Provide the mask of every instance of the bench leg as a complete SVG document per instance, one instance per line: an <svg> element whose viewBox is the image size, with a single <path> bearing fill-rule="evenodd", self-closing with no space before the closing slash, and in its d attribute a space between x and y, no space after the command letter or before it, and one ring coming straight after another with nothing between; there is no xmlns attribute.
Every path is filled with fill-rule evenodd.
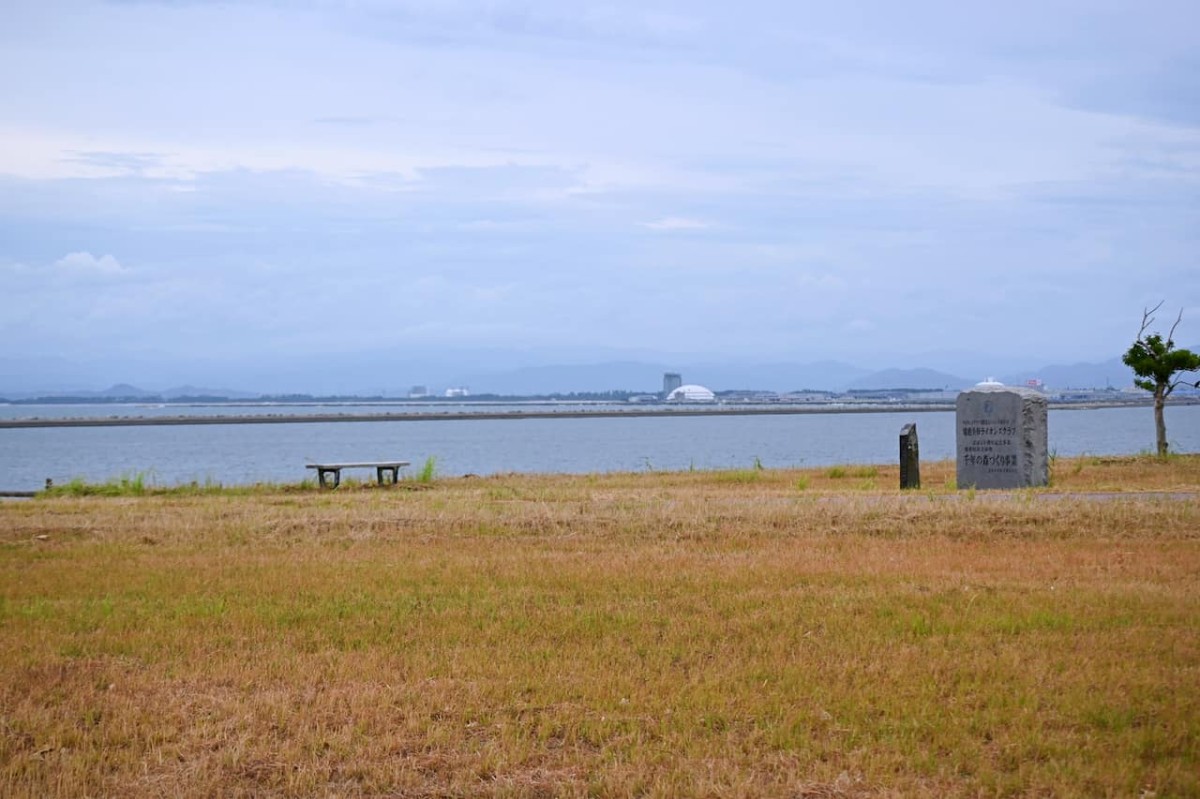
<svg viewBox="0 0 1200 799"><path fill-rule="evenodd" d="M340 483L340 469L318 469L319 481L320 488L337 488ZM331 480L327 479L327 475L332 475Z"/></svg>
<svg viewBox="0 0 1200 799"><path fill-rule="evenodd" d="M398 482L398 471L399 467L385 467L377 467L377 482L381 485L387 484L388 481L385 481L385 475L390 475L390 483L394 485Z"/></svg>

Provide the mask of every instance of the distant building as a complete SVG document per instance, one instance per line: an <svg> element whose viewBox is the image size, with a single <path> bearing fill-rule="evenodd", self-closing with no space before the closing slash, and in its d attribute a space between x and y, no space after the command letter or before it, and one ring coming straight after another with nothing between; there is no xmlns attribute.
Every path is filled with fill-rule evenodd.
<svg viewBox="0 0 1200 799"><path fill-rule="evenodd" d="M421 385L414 385L408 393L408 397L414 399L425 398L430 396L427 386Z"/></svg>
<svg viewBox="0 0 1200 799"><path fill-rule="evenodd" d="M674 391L682 386L682 379L680 373L668 372L663 374L663 387L662 392L664 396L668 396Z"/></svg>
<svg viewBox="0 0 1200 799"><path fill-rule="evenodd" d="M707 388L699 385L690 384L678 386L667 395L667 402L688 402L692 403L705 402L715 402L716 398L714 392Z"/></svg>
<svg viewBox="0 0 1200 799"><path fill-rule="evenodd" d="M469 388L465 387L453 387L446 389L444 396L447 398L464 398L470 396Z"/></svg>

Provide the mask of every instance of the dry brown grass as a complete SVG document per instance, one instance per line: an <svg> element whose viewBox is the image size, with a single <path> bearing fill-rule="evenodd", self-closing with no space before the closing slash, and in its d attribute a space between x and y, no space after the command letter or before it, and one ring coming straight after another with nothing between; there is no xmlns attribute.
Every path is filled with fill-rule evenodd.
<svg viewBox="0 0 1200 799"><path fill-rule="evenodd" d="M1060 460L1050 491L950 492L951 464L924 465L925 491L900 494L896 469L707 472L441 480L426 490L373 490L172 497L49 499L0 505L0 793L9 796L477 796L624 795L798 796L1195 795L1200 792L1200 527L1200 458Z"/></svg>

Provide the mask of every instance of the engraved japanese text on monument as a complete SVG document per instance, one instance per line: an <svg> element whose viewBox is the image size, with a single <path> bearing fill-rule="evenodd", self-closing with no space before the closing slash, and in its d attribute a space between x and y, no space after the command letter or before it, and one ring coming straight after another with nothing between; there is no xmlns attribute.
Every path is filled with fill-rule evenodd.
<svg viewBox="0 0 1200 799"><path fill-rule="evenodd" d="M983 415L975 418L959 419L960 433L963 439L962 458L966 465L990 474L999 473L1016 473L1019 464L1017 419L1006 416L995 416L995 403L986 399L982 404Z"/></svg>

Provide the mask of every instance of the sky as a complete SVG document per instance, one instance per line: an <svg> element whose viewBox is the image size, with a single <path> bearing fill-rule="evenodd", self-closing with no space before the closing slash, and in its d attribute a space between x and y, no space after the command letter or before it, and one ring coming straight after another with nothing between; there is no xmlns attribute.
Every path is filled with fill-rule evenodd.
<svg viewBox="0 0 1200 799"><path fill-rule="evenodd" d="M768 2L353 0L206 2L0 0L0 351L12 380L36 362L106 363L104 379L154 380L124 364L171 363L216 381L220 365L306 356L311 364L383 352L466 359L468 353L508 353L515 364L674 356L735 362L840 360L872 366L937 365L937 352L1044 363L1110 359L1129 346L1145 308L1165 299L1164 318L1184 309L1179 338L1200 342L1200 5L1193 0L986 2Z"/></svg>

